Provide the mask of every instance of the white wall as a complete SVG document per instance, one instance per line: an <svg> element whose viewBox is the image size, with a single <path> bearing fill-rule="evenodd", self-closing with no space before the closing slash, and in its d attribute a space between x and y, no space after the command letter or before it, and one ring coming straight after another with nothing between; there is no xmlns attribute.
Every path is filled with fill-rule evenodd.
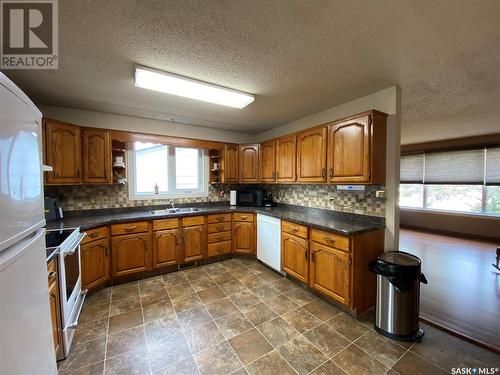
<svg viewBox="0 0 500 375"><path fill-rule="evenodd" d="M204 127L192 125L178 124L172 124L171 122L128 116L83 110L49 106L38 106L45 117L81 126L85 126L110 129L171 136L236 143L250 143L254 141L255 136L248 134Z"/></svg>
<svg viewBox="0 0 500 375"><path fill-rule="evenodd" d="M373 109L389 114L387 123L386 186L387 193L386 210L386 216L385 251L397 250L399 246L399 177L401 122L401 108L400 89L394 86L328 109L298 120L293 121L257 135L257 141L259 142L305 129L323 123L336 120L354 114Z"/></svg>

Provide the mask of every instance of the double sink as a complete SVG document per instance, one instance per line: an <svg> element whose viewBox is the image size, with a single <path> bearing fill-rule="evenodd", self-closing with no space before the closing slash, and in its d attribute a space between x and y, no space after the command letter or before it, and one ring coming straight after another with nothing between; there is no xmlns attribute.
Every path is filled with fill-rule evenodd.
<svg viewBox="0 0 500 375"><path fill-rule="evenodd" d="M154 210L150 211L151 216L152 215L163 215L174 214L187 213L198 212L202 211L198 208L194 207L185 207L183 208L172 208L166 209Z"/></svg>

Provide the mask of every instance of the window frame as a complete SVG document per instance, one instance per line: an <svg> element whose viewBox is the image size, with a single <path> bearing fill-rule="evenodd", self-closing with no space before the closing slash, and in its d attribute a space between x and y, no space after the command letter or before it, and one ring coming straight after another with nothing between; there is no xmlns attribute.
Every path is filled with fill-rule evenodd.
<svg viewBox="0 0 500 375"><path fill-rule="evenodd" d="M132 147L127 151L128 160L127 173L129 177L128 184L128 200L165 200L179 198L201 198L208 197L209 166L208 153L204 149L189 147L178 147L170 145L165 145L167 148L168 191L155 194L145 194L137 193L136 188L136 162L134 145L132 143ZM176 148L192 148L198 150L198 185L199 189L176 189L176 165L175 152Z"/></svg>

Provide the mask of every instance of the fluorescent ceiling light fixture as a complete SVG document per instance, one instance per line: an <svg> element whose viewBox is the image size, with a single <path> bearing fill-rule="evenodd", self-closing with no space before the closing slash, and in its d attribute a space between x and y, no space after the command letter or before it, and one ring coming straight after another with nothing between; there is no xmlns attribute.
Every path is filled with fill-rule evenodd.
<svg viewBox="0 0 500 375"><path fill-rule="evenodd" d="M243 108L254 101L254 96L249 94L226 88L208 83L165 72L140 66L136 66L135 71L135 86L156 91L198 100L222 105L237 108Z"/></svg>

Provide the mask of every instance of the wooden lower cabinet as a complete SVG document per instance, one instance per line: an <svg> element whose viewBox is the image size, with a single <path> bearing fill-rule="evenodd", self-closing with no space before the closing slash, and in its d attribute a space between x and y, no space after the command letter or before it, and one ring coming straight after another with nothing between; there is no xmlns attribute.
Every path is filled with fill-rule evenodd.
<svg viewBox="0 0 500 375"><path fill-rule="evenodd" d="M282 233L282 268L284 272L305 283L308 283L309 279L309 247L308 240L291 235L287 233Z"/></svg>
<svg viewBox="0 0 500 375"><path fill-rule="evenodd" d="M109 241L107 237L101 239L85 243L81 245L81 259L82 279L83 289L91 289L103 284L109 279L109 270L110 266L109 255Z"/></svg>
<svg viewBox="0 0 500 375"><path fill-rule="evenodd" d="M205 257L206 240L205 227L203 224L198 226L188 227L182 229L183 233L183 241L182 262L189 262L197 260L204 259Z"/></svg>
<svg viewBox="0 0 500 375"><path fill-rule="evenodd" d="M313 242L311 242L310 247L311 254L310 269L310 286L314 289L332 298L345 305L350 306L351 302L351 264L350 253L339 250Z"/></svg>
<svg viewBox="0 0 500 375"><path fill-rule="evenodd" d="M178 254L179 234L179 229L172 229L170 230L155 231L153 234L153 268L159 268L167 266L174 265L178 263Z"/></svg>
<svg viewBox="0 0 500 375"><path fill-rule="evenodd" d="M61 331L62 329L60 312L59 295L59 291L57 279L57 266L54 258L48 265L48 270L49 274L48 278L49 292L49 303L51 315L51 323L52 327L53 341L56 357L57 358L61 358L62 352L62 342Z"/></svg>
<svg viewBox="0 0 500 375"><path fill-rule="evenodd" d="M152 253L151 244L150 233L138 234L120 235L112 237L111 241L112 247L112 277L128 275L139 272L146 271L151 269L151 258Z"/></svg>
<svg viewBox="0 0 500 375"><path fill-rule="evenodd" d="M255 226L253 222L233 222L233 237L232 235L233 253L255 254Z"/></svg>

